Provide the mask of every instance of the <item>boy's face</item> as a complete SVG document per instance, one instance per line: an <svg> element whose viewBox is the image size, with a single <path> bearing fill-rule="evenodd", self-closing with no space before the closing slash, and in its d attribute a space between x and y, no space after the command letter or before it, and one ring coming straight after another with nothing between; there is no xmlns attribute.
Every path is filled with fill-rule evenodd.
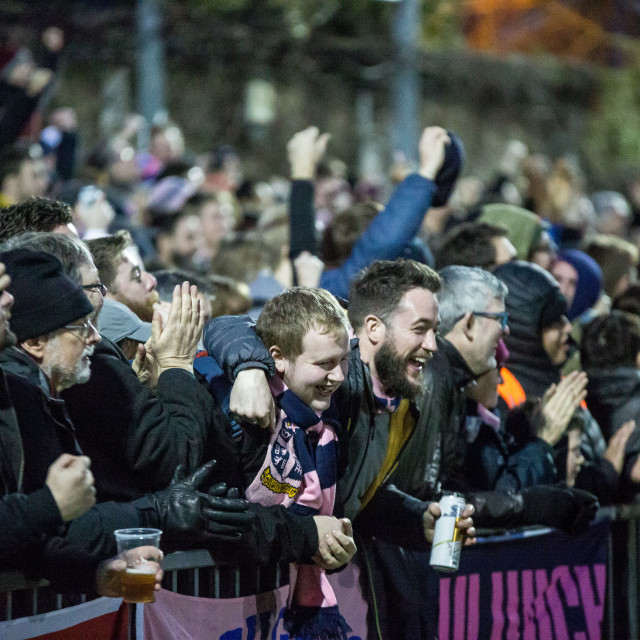
<svg viewBox="0 0 640 640"><path fill-rule="evenodd" d="M283 358L276 346L271 348L276 364L276 369L281 374L286 385L292 391L308 406L315 411L324 411L329 408L331 397L343 381L347 372L348 363L347 358L349 350L349 339L346 331L337 336L312 329L304 336L302 343L303 351L296 359Z"/></svg>

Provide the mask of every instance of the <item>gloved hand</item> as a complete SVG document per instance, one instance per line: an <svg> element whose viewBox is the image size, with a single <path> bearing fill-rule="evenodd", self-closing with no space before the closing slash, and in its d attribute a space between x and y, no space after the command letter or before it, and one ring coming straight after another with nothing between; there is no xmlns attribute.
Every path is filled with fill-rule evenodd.
<svg viewBox="0 0 640 640"><path fill-rule="evenodd" d="M592 494L583 490L565 487L548 485L541 485L522 490L524 524L535 524L551 526L572 534L582 533L595 516L599 505L596 497Z"/></svg>
<svg viewBox="0 0 640 640"><path fill-rule="evenodd" d="M237 497L237 490L233 490L232 496L223 497L228 492L225 483L216 485L212 490L212 496L198 490L216 466L216 461L212 460L199 468L186 478L183 465L178 465L169 488L152 494L151 498L159 517L159 526L164 531L163 542L174 543L182 547L212 541L212 534L221 533L228 537L234 534L238 535L251 526L254 515L247 513L248 502Z"/></svg>
<svg viewBox="0 0 640 640"><path fill-rule="evenodd" d="M257 519L256 513L248 512L248 501L239 498L240 491L236 488L227 489L226 483L219 483L210 489L207 495L203 497L203 503L202 514L206 529L209 533L214 534L218 537L230 539L240 537L243 533L252 529Z"/></svg>

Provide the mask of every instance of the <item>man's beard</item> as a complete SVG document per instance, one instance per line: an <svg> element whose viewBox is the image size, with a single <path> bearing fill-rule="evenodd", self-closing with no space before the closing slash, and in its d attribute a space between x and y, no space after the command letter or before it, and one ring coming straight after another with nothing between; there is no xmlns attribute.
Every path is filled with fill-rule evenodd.
<svg viewBox="0 0 640 640"><path fill-rule="evenodd" d="M399 356L395 348L395 344L391 341L386 341L380 348L374 357L375 368L384 391L391 396L400 396L408 399L413 400L420 394L423 389L422 380L422 372L415 383L411 382L407 379L407 369L410 358Z"/></svg>
<svg viewBox="0 0 640 640"><path fill-rule="evenodd" d="M94 351L94 346L87 346L84 350L80 359L75 368L74 381L72 384L84 384L90 379L91 371L91 366L90 357Z"/></svg>
<svg viewBox="0 0 640 640"><path fill-rule="evenodd" d="M57 383L56 387L60 391L77 384L84 384L90 379L91 369L91 364L89 358L93 353L94 349L93 345L85 347L80 358L73 369L64 368L54 363L58 359L59 345L56 341L51 341L48 347L53 353L53 362L49 370L45 372L50 379L56 379Z"/></svg>
<svg viewBox="0 0 640 640"><path fill-rule="evenodd" d="M151 322L153 318L154 306L159 299L155 290L153 293L148 295L143 303L139 303L136 301L125 300L116 296L115 299L124 304L139 317L138 318L144 322Z"/></svg>

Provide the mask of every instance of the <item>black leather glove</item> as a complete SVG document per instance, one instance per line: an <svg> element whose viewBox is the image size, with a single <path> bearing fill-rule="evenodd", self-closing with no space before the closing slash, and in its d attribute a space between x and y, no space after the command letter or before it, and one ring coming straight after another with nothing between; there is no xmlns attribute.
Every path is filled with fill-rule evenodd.
<svg viewBox="0 0 640 640"><path fill-rule="evenodd" d="M150 495L159 517L159 526L164 531L163 541L170 546L186 547L211 541L216 531L214 525L221 521L226 536L236 533L240 535L242 531L251 526L253 515L247 513L248 502L238 498L235 491L231 497L220 497L228 492L225 484L216 485L211 496L199 490L216 466L216 460L211 460L186 478L183 465L178 465L169 488Z"/></svg>
<svg viewBox="0 0 640 640"><path fill-rule="evenodd" d="M599 505L597 498L592 494L586 491L578 489L558 486L542 485L522 490L524 524L535 524L551 526L572 534L582 533L595 516Z"/></svg>
<svg viewBox="0 0 640 640"><path fill-rule="evenodd" d="M249 502L239 498L240 493L237 488L227 489L226 483L219 483L210 489L207 495L202 497L202 515L205 527L208 532L217 536L229 539L239 538L243 533L252 529L256 522L256 514L247 511Z"/></svg>

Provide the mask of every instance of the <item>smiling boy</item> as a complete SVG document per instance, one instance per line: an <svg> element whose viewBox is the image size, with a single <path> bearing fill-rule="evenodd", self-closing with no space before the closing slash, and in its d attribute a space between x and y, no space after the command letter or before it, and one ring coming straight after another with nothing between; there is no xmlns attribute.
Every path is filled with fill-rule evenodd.
<svg viewBox="0 0 640 640"><path fill-rule="evenodd" d="M257 322L256 331L275 361L276 374L269 383L276 405L276 427L273 435L264 429L245 427L242 456L247 484L246 499L266 505L281 504L299 515L331 515L334 507L337 472L338 443L335 430L339 424L330 400L346 376L349 347L348 318L334 297L325 290L296 286L271 299L264 308ZM318 565L293 565L291 572L289 603L285 615L285 626L292 637L311 637L329 640L346 637L349 627L339 612L335 596L324 573L321 541ZM355 553L350 522L343 519L343 531L336 531L324 541L336 558L347 560Z"/></svg>

